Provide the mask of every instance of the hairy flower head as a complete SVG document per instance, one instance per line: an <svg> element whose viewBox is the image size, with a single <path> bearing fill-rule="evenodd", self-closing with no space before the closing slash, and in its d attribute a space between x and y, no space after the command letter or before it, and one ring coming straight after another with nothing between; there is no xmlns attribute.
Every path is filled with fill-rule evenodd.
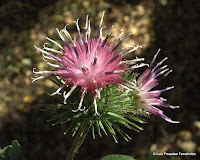
<svg viewBox="0 0 200 160"><path fill-rule="evenodd" d="M65 105L67 99L76 88L77 86L81 86L81 91L82 93L79 104L78 109L73 111L82 111L86 109L81 107L85 96L88 91L92 93L94 100L95 114L98 114L96 100L100 97L100 93L103 88L110 84L118 84L122 83L122 75L129 70L142 66L144 64L138 65L135 63L144 59L138 59L131 61L124 60L125 55L136 50L142 46L133 46L135 45L128 46L122 49L118 49L121 44L130 34L122 38L123 32L117 37L117 35L113 42L109 42L108 40L111 35L112 30L113 26L111 28L105 39L102 39L102 29L105 27L102 27L104 12L103 12L96 38L91 38L90 35L91 31L90 22L87 15L86 19L86 23L84 28L85 36L83 39L81 33L78 23L78 20L75 22L79 36L78 41L70 35L66 28L66 27L60 31L57 29L58 34L63 41L65 45L64 47L55 41L49 38L46 39L58 46L61 50L55 50L55 49L46 47L47 43L44 44L43 49L41 49L35 46L35 48L42 52L43 58L49 65L55 67L57 70L46 71L42 71L36 72L34 67L33 71L36 75L33 81L43 78L51 76L57 76L62 79L63 85L55 92L50 95L61 94L60 91L66 86L70 85L71 87L70 91L67 94L64 90L63 95Z"/></svg>

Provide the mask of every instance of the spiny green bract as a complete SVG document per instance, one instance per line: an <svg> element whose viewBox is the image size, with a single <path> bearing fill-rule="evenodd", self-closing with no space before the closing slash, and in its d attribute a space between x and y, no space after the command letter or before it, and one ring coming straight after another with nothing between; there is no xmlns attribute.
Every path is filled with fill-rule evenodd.
<svg viewBox="0 0 200 160"><path fill-rule="evenodd" d="M98 110L100 115L94 115L94 107L92 97L89 93L84 99L83 106L87 108L85 111L75 112L71 111L78 106L79 102L76 97L79 97L80 92L74 92L66 104L55 104L47 105L44 110L53 113L53 117L49 121L53 121L53 125L60 124L68 123L68 127L65 133L65 135L68 131L72 131L72 136L74 136L80 127L85 127L89 125L94 139L97 132L100 137L103 133L107 135L109 132L117 144L117 132L127 141L131 139L123 130L122 128L126 127L127 128L136 131L143 130L137 123L143 123L146 121L140 117L143 115L148 115L148 113L138 108L137 103L141 103L135 93L124 90L116 85L109 85L107 88L102 90L101 95L101 99L97 99ZM60 85L60 80L55 77L52 81L58 85Z"/></svg>

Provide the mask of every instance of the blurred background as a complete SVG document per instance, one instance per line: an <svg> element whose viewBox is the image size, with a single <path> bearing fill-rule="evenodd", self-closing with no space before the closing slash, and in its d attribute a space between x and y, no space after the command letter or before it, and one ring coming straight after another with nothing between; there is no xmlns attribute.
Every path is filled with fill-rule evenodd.
<svg viewBox="0 0 200 160"><path fill-rule="evenodd" d="M32 69L36 66L38 70L44 70L47 66L42 59L41 53L35 50L33 44L41 48L46 39L44 38L49 37L61 43L62 43L57 34L55 28L63 29L66 24L70 24L68 30L72 36L77 36L76 28L73 21L79 18L80 27L84 27L86 15L90 16L92 31L92 35L96 35L97 28L103 11L105 11L105 15L103 25L108 26L103 31L103 36L106 36L112 24L116 25L112 33L118 35L123 28L126 34L132 33L132 36L122 45L128 45L133 43L142 45L144 49L138 49L138 51L128 55L128 58L141 57L145 57L148 64L159 47L162 49L158 57L158 61L167 56L169 58L167 63L173 71L170 75L161 82L160 88L174 85L176 88L164 94L163 97L167 98L169 104L182 106L177 110L167 109L163 109L166 115L173 119L182 122L179 124L171 124L155 116L148 119L148 123L141 126L145 129L141 133L136 133L132 131L127 131L132 138L129 142L124 141L119 134L119 144L116 144L110 136L97 137L95 141L89 133L75 160L96 160L106 155L118 153L130 155L137 159L157 159L190 160L197 159L200 151L200 132L199 85L200 60L198 44L200 39L199 34L199 18L198 11L200 4L198 0L184 0L180 1L172 0L133 0L90 0L42 0L38 1L30 0L1 0L0 3L0 111L0 147L2 148L10 144L13 140L17 139L21 145L24 155L27 160L63 160L68 149L73 141L70 134L63 135L66 125L59 125L52 127L51 123L46 121L50 118L50 114L41 111L42 104L48 104L53 102L54 98L40 88L40 86L51 86L56 89L56 86L46 80L42 80L32 84L30 77L33 77ZM152 152L180 152L196 152L197 156L156 157L152 156Z"/></svg>

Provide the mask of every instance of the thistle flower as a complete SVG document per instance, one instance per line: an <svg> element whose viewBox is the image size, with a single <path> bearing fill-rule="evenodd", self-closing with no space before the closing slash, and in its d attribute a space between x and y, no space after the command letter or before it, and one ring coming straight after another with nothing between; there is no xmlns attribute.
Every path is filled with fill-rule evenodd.
<svg viewBox="0 0 200 160"><path fill-rule="evenodd" d="M42 52L43 57L44 61L47 61L47 64L56 68L56 70L46 71L42 71L36 72L34 67L33 71L35 74L35 78L33 78L32 82L36 81L36 80L51 76L56 76L61 79L63 84L57 89L58 90L50 95L54 95L57 94L61 95L60 91L66 86L71 86L70 92L63 91L64 103L65 105L67 99L76 88L77 86L81 86L81 90L82 94L80 100L79 106L74 112L80 111L84 111L86 109L81 107L85 96L88 91L92 93L95 110L95 114L98 115L97 104L97 98L101 99L100 98L100 93L103 88L110 84L114 85L122 83L122 75L126 72L135 68L143 66L144 64L137 65L136 62L144 60L138 58L135 60L124 60L125 55L130 53L142 47L138 45L137 46L131 45L121 49L117 49L121 44L130 34L122 38L124 31L122 31L120 35L116 37L113 42L108 42L108 40L111 35L112 30L114 26L112 26L110 30L105 39L102 40L102 29L106 26L102 27L104 12L103 12L97 34L97 38L90 38L91 29L90 26L90 22L88 16L86 18L86 23L84 28L85 32L85 37L83 40L81 33L78 23L78 18L75 22L77 28L79 39L77 42L76 38L72 39L71 36L67 30L66 27L60 31L56 29L60 37L65 45L64 47L55 41L49 38L46 39L58 46L61 50L56 50L52 48L45 46L49 43L44 43L43 50L35 46L35 48ZM54 61L55 64L48 62L49 61ZM69 42L64 38L64 37L68 38ZM53 55L58 53L58 56Z"/></svg>
<svg viewBox="0 0 200 160"><path fill-rule="evenodd" d="M174 86L165 88L166 89L158 90L151 90L158 85L160 80L161 80L165 77L171 72L173 71L168 68L167 69L167 65L162 66L163 63L168 59L167 57L162 60L153 67L153 64L160 50L160 48L157 53L155 55L151 63L147 69L141 74L137 81L132 82L126 81L126 84L124 84L125 86L136 89L138 92L137 96L138 96L141 101L142 102L138 104L140 108L141 108L150 112L153 114L157 115L169 122L174 123L180 123L177 121L173 121L165 115L164 116L163 111L155 107L156 106L160 106L175 109L175 108L179 108L179 106L173 106L163 102L167 100L161 97L160 96L161 93L169 90L174 88Z"/></svg>

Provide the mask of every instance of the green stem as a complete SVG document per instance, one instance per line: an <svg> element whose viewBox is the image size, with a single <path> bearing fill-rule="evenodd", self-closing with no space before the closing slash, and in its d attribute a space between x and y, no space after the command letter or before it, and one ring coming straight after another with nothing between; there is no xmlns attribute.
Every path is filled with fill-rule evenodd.
<svg viewBox="0 0 200 160"><path fill-rule="evenodd" d="M66 160L73 160L75 156L78 151L78 150L82 144L86 137L88 133L90 127L88 123L87 125L83 125L79 130L73 143L72 144L72 145L66 155Z"/></svg>

